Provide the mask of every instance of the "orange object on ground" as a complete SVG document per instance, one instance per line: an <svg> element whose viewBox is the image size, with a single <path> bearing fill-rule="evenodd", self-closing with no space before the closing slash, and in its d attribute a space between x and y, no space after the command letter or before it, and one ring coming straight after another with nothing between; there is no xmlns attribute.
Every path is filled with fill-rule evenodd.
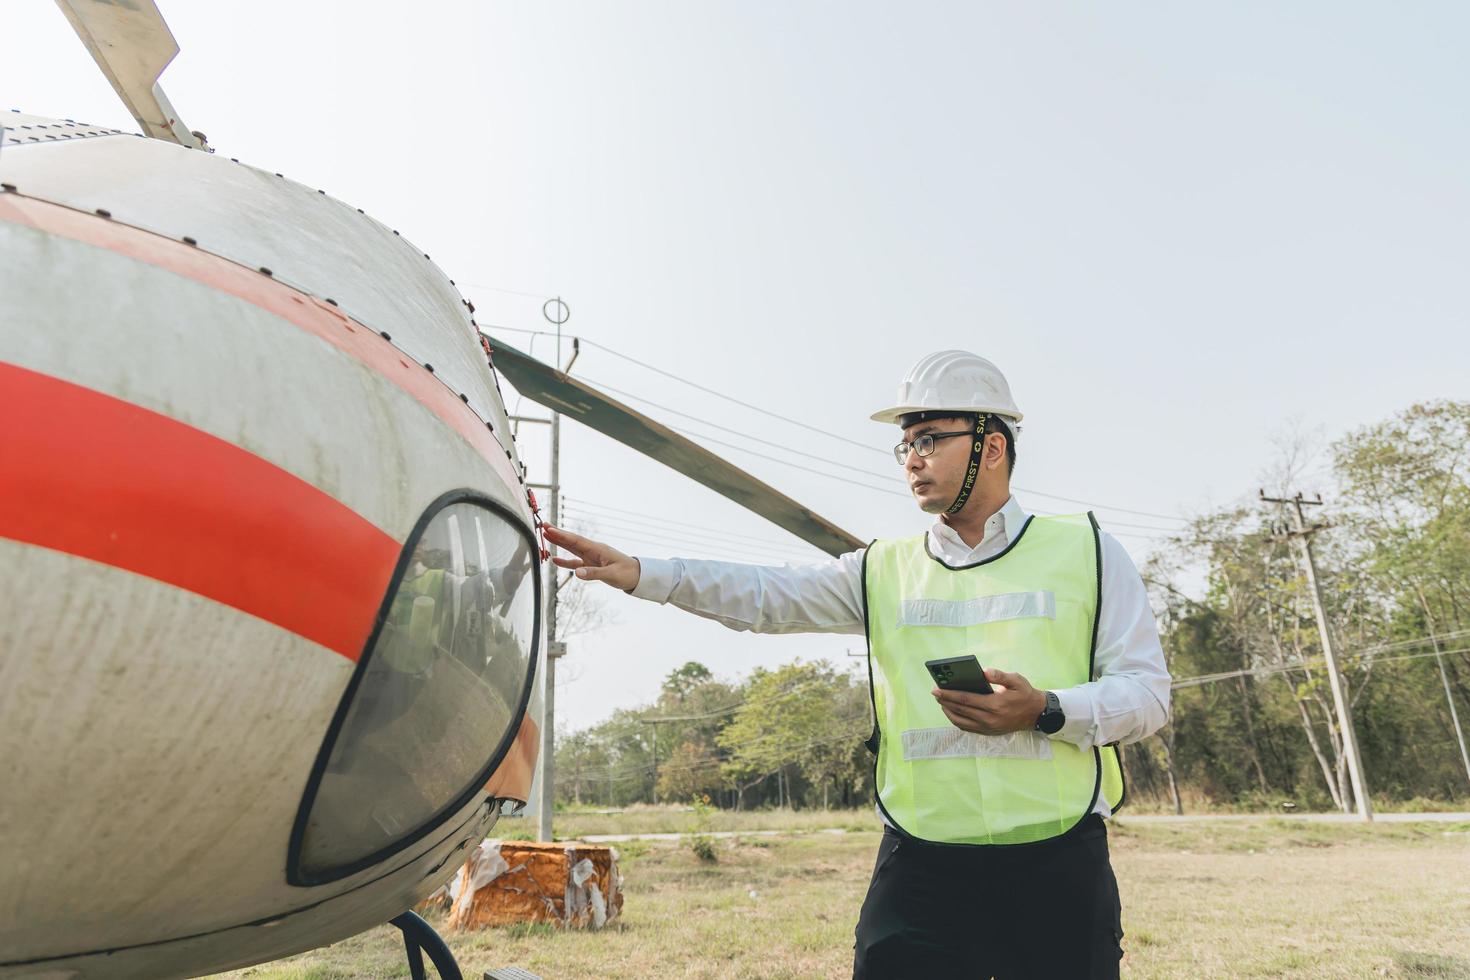
<svg viewBox="0 0 1470 980"><path fill-rule="evenodd" d="M616 852L612 847L574 842L525 842L488 839L475 850L460 871L454 886L455 899L448 921L449 928L457 931L526 922L547 922L573 928L601 928L620 915L623 899Z"/></svg>

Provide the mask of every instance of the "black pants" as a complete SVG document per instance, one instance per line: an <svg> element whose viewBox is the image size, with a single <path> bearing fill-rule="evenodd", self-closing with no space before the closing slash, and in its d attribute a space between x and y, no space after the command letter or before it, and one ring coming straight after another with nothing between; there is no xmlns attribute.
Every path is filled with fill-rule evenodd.
<svg viewBox="0 0 1470 980"><path fill-rule="evenodd" d="M1063 980L1118 977L1122 934L1118 891L1110 863L1106 829L1100 816L1092 815L1063 837L1034 844L987 848L929 844L886 829L856 931L854 980L953 980L994 977L998 980Z"/></svg>

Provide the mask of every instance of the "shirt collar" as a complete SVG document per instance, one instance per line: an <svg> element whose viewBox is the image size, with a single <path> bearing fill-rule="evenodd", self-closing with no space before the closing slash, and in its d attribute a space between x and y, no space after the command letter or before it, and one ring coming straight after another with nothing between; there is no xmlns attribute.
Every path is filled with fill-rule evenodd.
<svg viewBox="0 0 1470 980"><path fill-rule="evenodd" d="M982 541L972 549L941 516L937 517L930 529L930 534L941 546L940 551L956 554L963 554L993 550L997 544L1012 542L1030 516L1021 508L1014 495L1010 495L1001 509L987 519Z"/></svg>

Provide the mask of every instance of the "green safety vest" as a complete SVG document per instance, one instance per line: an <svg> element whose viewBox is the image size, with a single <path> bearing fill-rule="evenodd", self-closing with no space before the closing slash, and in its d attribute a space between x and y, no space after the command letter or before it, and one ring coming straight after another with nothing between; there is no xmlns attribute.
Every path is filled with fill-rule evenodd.
<svg viewBox="0 0 1470 980"><path fill-rule="evenodd" d="M1100 792L1115 811L1125 795L1116 747L1082 748L1029 730L994 737L962 731L945 717L931 693L935 685L924 664L928 660L974 654L982 665L1022 674L1039 690L1058 690L1091 681L1100 596L1101 542L1096 522L1090 514L1030 518L1010 545L999 554L967 566L949 568L928 552L927 536L876 542L866 550L863 572L874 730L868 746L876 752L875 781L880 809L897 829L919 839L950 844L986 845L1031 843L1064 834L1093 810Z"/></svg>
<svg viewBox="0 0 1470 980"><path fill-rule="evenodd" d="M433 661L436 650L435 623L438 611L437 606L443 600L444 570L429 568L417 577L403 579L392 603L389 620L395 631L383 648L383 658L388 665L402 673L419 674Z"/></svg>

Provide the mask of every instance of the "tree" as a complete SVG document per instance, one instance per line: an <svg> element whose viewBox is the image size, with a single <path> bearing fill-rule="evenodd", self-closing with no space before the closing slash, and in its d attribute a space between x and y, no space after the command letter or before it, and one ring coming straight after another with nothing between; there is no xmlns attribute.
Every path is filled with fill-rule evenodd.
<svg viewBox="0 0 1470 980"><path fill-rule="evenodd" d="M707 667L697 661L689 661L669 673L663 684L662 691L665 696L674 699L676 703L682 704L685 698L693 691L713 679L713 674Z"/></svg>
<svg viewBox="0 0 1470 980"><path fill-rule="evenodd" d="M852 681L823 660L808 664L795 663L772 671L756 670L746 690L746 699L717 737L718 744L729 753L724 774L737 789L740 806L746 791L774 774L778 781L778 803L791 803L790 776L794 768L827 787L849 767L852 747L861 739L863 719L852 717L850 699L842 698Z"/></svg>
<svg viewBox="0 0 1470 980"><path fill-rule="evenodd" d="M661 800L686 801L693 797L718 794L722 784L719 762L707 746L691 742L684 742L671 752L667 761L661 762L658 789Z"/></svg>

